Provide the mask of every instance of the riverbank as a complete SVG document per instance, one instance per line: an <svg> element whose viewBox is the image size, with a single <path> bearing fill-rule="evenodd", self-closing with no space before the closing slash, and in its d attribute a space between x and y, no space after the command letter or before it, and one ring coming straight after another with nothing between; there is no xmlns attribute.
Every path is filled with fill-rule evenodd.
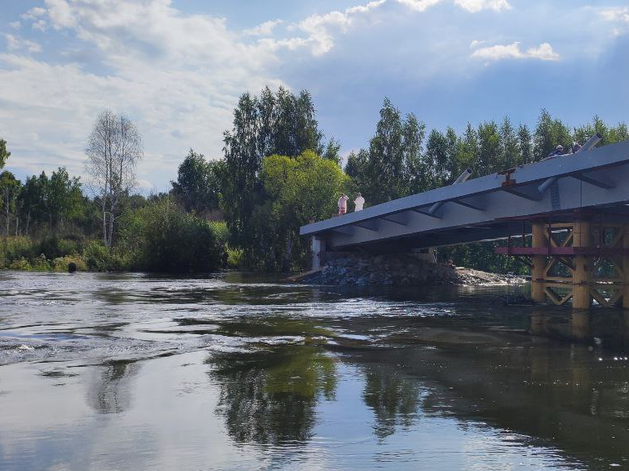
<svg viewBox="0 0 629 471"><path fill-rule="evenodd" d="M519 284L526 282L523 277L504 274L495 274L467 268L444 264L428 262L411 254L391 254L372 256L361 254L345 254L329 258L326 265L320 269L302 273L288 278L286 281L320 285L363 286L398 286L402 287L436 285L496 285Z"/></svg>

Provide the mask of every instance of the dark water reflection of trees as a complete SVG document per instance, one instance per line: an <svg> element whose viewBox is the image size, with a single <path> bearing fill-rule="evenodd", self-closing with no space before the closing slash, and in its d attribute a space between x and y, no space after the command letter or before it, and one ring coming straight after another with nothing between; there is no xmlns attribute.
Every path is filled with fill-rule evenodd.
<svg viewBox="0 0 629 471"><path fill-rule="evenodd" d="M391 329L403 334L389 336L385 345L355 344L327 346L322 339L317 345L308 344L266 347L254 353L225 353L211 356L207 361L211 366L210 375L220 387L220 402L216 413L224 419L228 433L239 444L304 445L313 437L320 401L334 399L338 381L337 362L341 361L363 377L350 379L362 383L362 401L373 415L373 433L381 442L401 430L414 427L423 416L441 415L455 418L462 424L483 423L500 430L515 430L534 444L554 447L589 464L603 456L611 462L624 459L626 455L620 443L627 438L629 370L609 352L626 350L629 321L620 313L588 313L532 310L513 327L506 325L497 329L488 329L473 323L427 328L420 322L399 321L400 325ZM315 328L303 320L298 323L272 322L267 319L260 328L267 335L304 334ZM239 336L254 334L239 324ZM331 349L344 351L340 356L330 354ZM359 322L352 326L360 333Z"/></svg>
<svg viewBox="0 0 629 471"><path fill-rule="evenodd" d="M316 422L315 409L321 397L330 400L334 398L337 381L334 360L317 347L301 346L285 346L254 353L225 354L211 357L207 362L212 365L211 376L221 387L220 401L217 413L224 418L229 435L237 442L278 445L288 442L305 442L311 438L313 428Z"/></svg>
<svg viewBox="0 0 629 471"><path fill-rule="evenodd" d="M377 437L382 439L395 433L398 426L409 428L417 418L417 412L420 402L421 384L415 379L407 378L387 364L373 364L362 368L365 375L365 386L363 394L364 403L374 412L374 432Z"/></svg>
<svg viewBox="0 0 629 471"><path fill-rule="evenodd" d="M140 362L120 361L111 361L103 366L96 369L87 392L88 397L87 401L94 410L100 413L107 414L124 412L130 408L132 399L131 391L133 390L131 383L140 369Z"/></svg>

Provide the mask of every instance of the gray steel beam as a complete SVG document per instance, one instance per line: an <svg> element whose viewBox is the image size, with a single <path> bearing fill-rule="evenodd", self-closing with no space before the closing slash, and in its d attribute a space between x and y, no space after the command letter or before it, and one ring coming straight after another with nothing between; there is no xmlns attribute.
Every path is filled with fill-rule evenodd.
<svg viewBox="0 0 629 471"><path fill-rule="evenodd" d="M509 176L494 174L403 198L330 219L303 226L300 231L302 235L324 234L331 248L341 248L408 238L433 242L440 246L442 242L467 239L465 227L482 226L497 226L506 219L521 219L605 207L624 212L624 203L629 200L629 185L620 185L619 182L629 181L629 140L575 154L561 156L536 163L517 167ZM438 214L429 214L429 208L438 202L452 202L445 211ZM539 190L546 190L552 186L553 192Z"/></svg>

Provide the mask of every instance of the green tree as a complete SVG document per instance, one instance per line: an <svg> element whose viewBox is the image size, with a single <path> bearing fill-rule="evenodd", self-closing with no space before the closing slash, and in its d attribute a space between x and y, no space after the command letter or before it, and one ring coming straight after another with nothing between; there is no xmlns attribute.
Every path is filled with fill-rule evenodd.
<svg viewBox="0 0 629 471"><path fill-rule="evenodd" d="M220 175L224 203L222 208L229 227L232 245L244 248L245 259L252 259L256 256L253 252L253 241L256 237L252 224L254 210L261 199L262 185L260 175L262 158L275 154L295 157L306 150L311 150L321 154L324 150L322 142L323 138L315 118L315 111L311 96L307 91L302 91L296 96L282 87L275 94L267 87L262 92L259 98L248 93L242 95L234 112L233 129L224 133L224 145L225 163L221 170Z"/></svg>
<svg viewBox="0 0 629 471"><path fill-rule="evenodd" d="M535 161L539 161L546 157L555 150L556 146L563 145L564 152L568 150L572 144L572 137L568 128L558 119L553 119L546 109L542 109L538 121L533 138L534 143L533 154Z"/></svg>
<svg viewBox="0 0 629 471"><path fill-rule="evenodd" d="M334 162L320 157L311 151L306 151L296 158L276 155L267 157L263 160L261 176L265 199L256 208L255 214L256 256L257 266L272 271L286 271L305 267L309 258L310 241L299 236L299 228L313 219L326 219L336 211L336 199L347 183L349 179Z"/></svg>
<svg viewBox="0 0 629 471"><path fill-rule="evenodd" d="M504 170L524 163L523 159L520 152L518 138L516 131L508 117L505 116L500 126L500 142L501 146L500 153L500 168L498 171Z"/></svg>
<svg viewBox="0 0 629 471"><path fill-rule="evenodd" d="M203 154L199 154L190 149L189 153L178 169L178 177L177 181L171 182L172 186L172 193L183 206L185 210L189 212L193 211L198 214L218 209L220 193L219 167L223 162L209 162L205 160Z"/></svg>
<svg viewBox="0 0 629 471"><path fill-rule="evenodd" d="M493 121L481 123L478 127L478 156L476 164L476 170L480 175L484 175L503 170L503 164L501 161L501 139L497 124Z"/></svg>
<svg viewBox="0 0 629 471"><path fill-rule="evenodd" d="M610 127L598 116L594 116L592 122L575 128L574 130L573 137L574 141L582 144L595 134L599 133L602 137L601 141L596 146L601 146L629 139L629 135L626 124L620 123L615 127Z"/></svg>
<svg viewBox="0 0 629 471"><path fill-rule="evenodd" d="M414 115L410 114L403 119L399 110L393 105L389 99L385 98L380 113L380 117L374 137L370 140L367 160L364 169L364 176L360 177L361 183L360 190L369 204L377 204L408 195L421 186L421 178L418 174L421 170L421 156L425 127Z"/></svg>
<svg viewBox="0 0 629 471"><path fill-rule="evenodd" d="M17 232L18 223L16 217L16 205L21 185L20 181L16 179L12 173L8 171L4 171L0 176L0 207L4 220L4 230L5 236L9 236L11 233L11 221L15 220L15 231Z"/></svg>
<svg viewBox="0 0 629 471"><path fill-rule="evenodd" d="M432 130L428 137L425 156L424 178L424 184L422 189L429 189L439 187L445 184L452 176L450 172L451 166L451 161L448 149L448 141L446 135L436 130Z"/></svg>
<svg viewBox="0 0 629 471"><path fill-rule="evenodd" d="M0 138L0 169L2 169L6 163L6 161L11 154L7 149L6 145L6 141Z"/></svg>
<svg viewBox="0 0 629 471"><path fill-rule="evenodd" d="M524 164L533 162L533 140L531 133L529 129L525 124L521 124L518 128L518 146L520 157L520 162Z"/></svg>

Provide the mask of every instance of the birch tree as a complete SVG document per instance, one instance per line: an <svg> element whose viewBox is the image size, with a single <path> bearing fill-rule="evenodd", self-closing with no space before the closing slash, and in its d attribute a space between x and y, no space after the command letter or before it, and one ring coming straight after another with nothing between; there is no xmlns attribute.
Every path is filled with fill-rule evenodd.
<svg viewBox="0 0 629 471"><path fill-rule="evenodd" d="M116 226L116 221L120 215L122 200L136 186L136 168L139 161L143 156L142 139L135 125L124 115L119 116L108 109L99 114L89 139L86 154L88 158L87 170L92 179L92 184L97 202L100 207L102 218L103 241L107 247L111 247L114 241L114 233Z"/></svg>

